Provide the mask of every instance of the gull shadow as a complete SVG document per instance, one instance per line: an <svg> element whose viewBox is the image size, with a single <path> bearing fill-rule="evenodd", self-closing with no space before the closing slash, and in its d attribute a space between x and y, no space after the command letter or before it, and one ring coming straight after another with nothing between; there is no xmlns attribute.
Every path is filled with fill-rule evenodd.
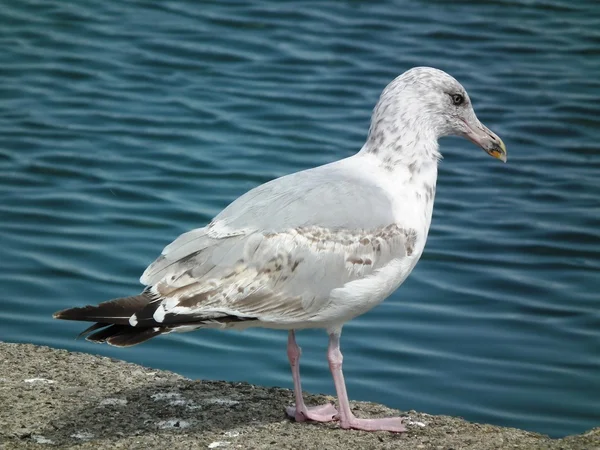
<svg viewBox="0 0 600 450"><path fill-rule="evenodd" d="M246 428L264 426L272 423L289 421L284 412L286 405L294 404L293 394L288 390L280 388L264 388L245 383L229 383L225 382L179 379L153 383L131 389L120 389L116 385L113 391L103 388L101 392L73 392L73 401L62 405L63 410L46 424L36 434L61 447L77 444L87 441L91 444L97 439L112 441L150 434L161 440L180 435L195 436L200 440L225 440L229 437L235 437ZM326 396L307 396L307 401L314 404L332 400ZM322 424L301 424L309 426L322 426Z"/></svg>

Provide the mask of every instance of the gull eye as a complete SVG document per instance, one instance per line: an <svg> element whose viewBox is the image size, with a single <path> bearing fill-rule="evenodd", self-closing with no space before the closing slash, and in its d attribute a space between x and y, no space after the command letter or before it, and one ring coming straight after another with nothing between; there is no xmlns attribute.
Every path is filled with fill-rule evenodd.
<svg viewBox="0 0 600 450"><path fill-rule="evenodd" d="M450 97L452 97L452 101L454 105L458 106L462 104L464 102L464 98L462 95L458 94L454 94Z"/></svg>

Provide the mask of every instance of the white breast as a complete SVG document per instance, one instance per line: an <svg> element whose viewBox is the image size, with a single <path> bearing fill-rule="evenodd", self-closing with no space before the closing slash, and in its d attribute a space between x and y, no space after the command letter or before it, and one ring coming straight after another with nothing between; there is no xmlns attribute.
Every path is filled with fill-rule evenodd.
<svg viewBox="0 0 600 450"><path fill-rule="evenodd" d="M358 162L362 170L372 179L377 179L380 186L389 195L393 205L393 214L398 225L406 229L411 228L417 231L417 238L413 252L409 257L404 254L393 260L389 264L367 277L347 283L342 287L331 291L329 306L319 314L318 320L331 326L341 324L366 312L380 303L395 291L409 275L418 261L424 249L431 222L434 196L437 177L437 162L422 165L420 171L411 171L406 167L400 166L390 170L383 168L378 160L367 155L362 155Z"/></svg>

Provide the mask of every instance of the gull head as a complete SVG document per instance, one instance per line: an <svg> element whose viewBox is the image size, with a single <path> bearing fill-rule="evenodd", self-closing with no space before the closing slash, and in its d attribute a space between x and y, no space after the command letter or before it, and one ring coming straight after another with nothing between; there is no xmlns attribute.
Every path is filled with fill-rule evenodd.
<svg viewBox="0 0 600 450"><path fill-rule="evenodd" d="M450 75L438 69L426 67L416 67L407 71L395 79L384 89L373 113L368 143L374 148L386 148L393 151L401 152L408 147L415 147L420 140L435 142L435 149L428 152L433 156L440 156L437 152L437 139L446 136L462 136L479 146L490 155L505 162L507 157L506 147L499 137L479 121L473 109L469 95L461 84Z"/></svg>

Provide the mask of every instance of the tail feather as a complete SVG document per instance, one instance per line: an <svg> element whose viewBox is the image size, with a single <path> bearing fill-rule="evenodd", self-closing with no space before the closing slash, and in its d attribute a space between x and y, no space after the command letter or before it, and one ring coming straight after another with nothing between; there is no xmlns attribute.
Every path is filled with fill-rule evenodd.
<svg viewBox="0 0 600 450"><path fill-rule="evenodd" d="M86 336L86 340L92 342L99 343L103 343L107 341L111 337L122 333L126 331L129 327L125 325L111 324L95 324L97 325L101 325L100 330Z"/></svg>
<svg viewBox="0 0 600 450"><path fill-rule="evenodd" d="M108 338L106 342L111 345L121 347L127 347L139 344L159 335L171 331L163 327L149 327L147 328L131 328L121 333L116 334Z"/></svg>
<svg viewBox="0 0 600 450"><path fill-rule="evenodd" d="M169 332L165 327L149 327L139 328L126 325L112 324L97 324L94 326L101 325L100 330L86 337L86 340L97 343L107 343L114 346L123 347L132 346L143 342L161 334Z"/></svg>
<svg viewBox="0 0 600 450"><path fill-rule="evenodd" d="M110 325L112 325L108 323L96 323L91 326L87 328L79 334L76 338L77 339L78 339L85 336L98 329L106 327Z"/></svg>

